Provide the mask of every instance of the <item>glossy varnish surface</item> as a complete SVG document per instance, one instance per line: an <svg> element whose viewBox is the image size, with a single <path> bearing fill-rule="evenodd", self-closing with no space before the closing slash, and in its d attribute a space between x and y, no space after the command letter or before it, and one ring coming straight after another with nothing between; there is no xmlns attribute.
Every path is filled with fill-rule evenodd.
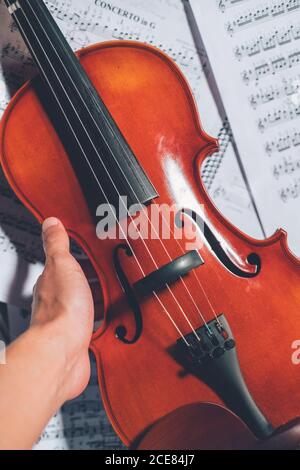
<svg viewBox="0 0 300 470"><path fill-rule="evenodd" d="M237 341L240 362L247 383L257 403L275 427L300 414L300 389L299 370L291 363L292 344L300 335L300 318L299 261L288 251L285 232L279 231L267 241L256 241L242 234L223 218L209 198L200 179L200 167L205 157L217 149L217 143L202 130L191 93L185 80L173 62L155 49L137 43L114 42L90 47L80 53L80 60L145 171L159 193L158 203L174 203L201 212L203 204L206 218L215 229L223 243L236 254L236 261L245 269L252 271L246 260L249 253L256 252L262 259L262 270L255 279L241 279L228 272L205 244L200 251L205 263L196 272L211 306L192 273L186 277L186 284L206 320L212 320L214 313L226 315ZM101 281L106 307L104 326L94 335L91 346L97 360L101 390L107 412L116 430L126 444L131 443L154 422L179 407L201 401L222 403L215 393L193 375L185 373L169 352L180 336L155 298L150 297L141 303L144 325L142 337L135 345L125 345L115 338L115 328L123 323L131 335L134 330L133 315L128 307L112 263L114 249L121 242L117 240L101 241L97 239L93 222L76 176L62 145L30 84L26 84L12 101L2 121L1 134L1 156L3 168L12 187L21 200L40 221L49 216L57 216L64 222L70 235L79 242L91 258ZM171 289L196 329L204 324L181 283L176 283ZM160 298L184 334L190 333L190 327L168 291L163 291ZM140 280L141 274L134 260L124 253L121 257L122 265L132 282ZM154 271L154 266L141 241L132 243L146 273ZM157 239L146 242L160 267L170 260ZM172 259L182 254L177 243L170 239L165 245Z"/></svg>

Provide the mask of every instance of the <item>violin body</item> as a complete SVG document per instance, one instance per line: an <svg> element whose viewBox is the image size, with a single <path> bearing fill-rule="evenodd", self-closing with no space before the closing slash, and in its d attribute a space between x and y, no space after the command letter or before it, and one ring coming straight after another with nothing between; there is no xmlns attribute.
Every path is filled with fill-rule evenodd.
<svg viewBox="0 0 300 470"><path fill-rule="evenodd" d="M138 442L137 450L219 450L295 450L299 447L300 431L300 419L295 419L278 429L267 439L261 440L257 440L246 425L238 417L222 406L204 403L196 403L191 405L187 405L172 412L162 418L145 433ZM206 423L206 427L199 425L198 423Z"/></svg>
<svg viewBox="0 0 300 470"><path fill-rule="evenodd" d="M131 286L142 276L132 256L118 248L127 243L120 239L99 240L84 194L69 157L39 99L32 83L27 83L12 100L1 122L1 163L10 185L22 202L41 223L48 216L55 216L62 220L70 236L78 242L91 260L101 283L104 301L104 323L92 338L91 347L97 361L100 387L106 411L116 431L125 444L130 445L159 419L184 406L200 402L207 402L224 405L221 395L189 369L172 352L180 336L165 311L171 312L173 320L185 336L192 333L183 311L196 331L204 325L195 304L209 323L218 315L224 314L234 336L241 370L255 403L275 428L298 416L300 409L300 387L299 372L292 362L292 344L300 336L300 262L288 249L286 232L279 230L268 240L260 241L250 238L234 227L219 212L210 198L201 180L201 166L206 157L218 149L218 142L206 134L202 128L190 88L179 69L166 55L144 44L123 41L105 43L86 48L78 54L80 61L92 82L158 193L157 204L177 205L181 209L204 210L206 219L221 243L224 256L217 255L205 239L200 251L204 264L197 268L198 284L191 271L184 278L190 297L179 280L171 285L174 298L166 288L158 293L164 309L154 296L149 295L140 300L143 324L139 339L133 344L126 344L115 335L121 325L126 328L128 337L134 336L136 324L130 301L124 292L116 268L116 257ZM158 265L165 265L170 261L159 240L149 239L147 244ZM149 275L155 268L141 241L132 241L136 254L143 263L144 271ZM172 259L178 258L186 240L175 241L172 237L164 242ZM231 271L223 260L224 257L247 275L241 276ZM261 265L258 273L249 257L254 252ZM197 423L204 430L207 422Z"/></svg>

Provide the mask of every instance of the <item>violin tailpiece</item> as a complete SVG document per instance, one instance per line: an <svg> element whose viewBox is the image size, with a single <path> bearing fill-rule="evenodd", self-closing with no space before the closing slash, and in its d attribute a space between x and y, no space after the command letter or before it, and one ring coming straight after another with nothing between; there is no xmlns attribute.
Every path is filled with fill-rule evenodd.
<svg viewBox="0 0 300 470"><path fill-rule="evenodd" d="M213 320L196 331L197 336L193 333L188 334L185 339L189 346L188 348L185 342L182 338L178 340L179 347L186 351L192 361L192 371L196 375L216 392L228 407L244 421L255 435L259 438L265 438L270 436L274 430L272 426L260 410L252 397L243 377L237 354L237 345L229 325L224 315L220 315L218 318Z"/></svg>

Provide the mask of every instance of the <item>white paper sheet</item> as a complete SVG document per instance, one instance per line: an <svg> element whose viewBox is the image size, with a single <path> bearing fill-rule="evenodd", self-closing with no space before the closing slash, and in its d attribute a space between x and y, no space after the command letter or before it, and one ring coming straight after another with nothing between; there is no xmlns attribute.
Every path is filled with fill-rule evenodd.
<svg viewBox="0 0 300 470"><path fill-rule="evenodd" d="M300 10L300 0L190 0L225 106L238 148L267 234L271 235L277 228L282 227L288 231L290 248L300 256L300 220L298 216L300 204Z"/></svg>
<svg viewBox="0 0 300 470"><path fill-rule="evenodd" d="M197 54L181 0L117 0L113 2L100 2L93 0L86 0L83 7L82 0L48 0L47 5L74 49L78 49L88 44L111 39L131 39L145 41L162 49L175 59L189 80L199 105L202 121L207 132L214 136L219 134L222 122L203 72L200 60ZM23 307L29 308L32 288L42 268L40 251L39 229L32 218L10 192L0 176L0 218L0 300ZM223 186L221 191L212 191L216 196L216 203L227 217L243 230L254 236L260 237L261 233L236 161L231 146L220 154L225 157L219 165L210 165L210 171L206 176L206 182L210 188L215 181L215 177L218 167L222 168L223 177L218 180L217 187ZM2 1L0 5L0 48L1 52L0 75L0 115L2 114L12 95L24 81L35 73L35 68L18 33L11 23L11 19ZM223 192L232 193L232 180L237 181L237 191L234 204L222 196ZM240 189L248 204L240 203L238 195Z"/></svg>
<svg viewBox="0 0 300 470"><path fill-rule="evenodd" d="M175 59L189 79L199 105L202 121L206 130L212 135L220 135L222 143L219 157L207 163L204 177L207 185L217 204L227 217L247 232L259 237L261 233L236 161L233 150L224 131L220 131L222 123L204 75L180 0L116 0L112 2L101 2L86 0L84 4L81 0L50 0L46 2L74 49L78 49L87 44L110 39L132 39L146 41L163 49ZM11 193L4 179L0 177L0 299L24 307L29 307L31 290L42 267L42 253L39 228L33 219ZM91 384L85 393L73 403L67 405L53 418L35 449L102 448L119 448L120 444L104 417L97 386L94 368ZM0 113L3 112L13 92L28 78L34 74L34 68L21 39L12 25L5 7L0 2L0 48L2 56L0 71ZM17 309L10 307L8 317L11 339L16 338L28 324L28 317ZM108 5L115 7L113 12Z"/></svg>
<svg viewBox="0 0 300 470"><path fill-rule="evenodd" d="M65 404L62 408L52 419L43 433L38 443L34 446L34 450L97 450L101 449L110 450L114 450L123 449L124 447L112 428L104 411L100 396L95 362L92 358L92 373L90 382L86 390L81 396L74 400Z"/></svg>

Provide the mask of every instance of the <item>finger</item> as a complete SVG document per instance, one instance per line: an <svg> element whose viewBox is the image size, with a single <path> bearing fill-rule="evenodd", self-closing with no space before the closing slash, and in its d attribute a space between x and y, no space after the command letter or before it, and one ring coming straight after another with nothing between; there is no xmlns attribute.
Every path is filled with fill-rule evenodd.
<svg viewBox="0 0 300 470"><path fill-rule="evenodd" d="M70 243L68 235L62 223L57 219L52 217L45 220L42 227L43 239L44 250L47 258L66 253L69 253L70 247Z"/></svg>

